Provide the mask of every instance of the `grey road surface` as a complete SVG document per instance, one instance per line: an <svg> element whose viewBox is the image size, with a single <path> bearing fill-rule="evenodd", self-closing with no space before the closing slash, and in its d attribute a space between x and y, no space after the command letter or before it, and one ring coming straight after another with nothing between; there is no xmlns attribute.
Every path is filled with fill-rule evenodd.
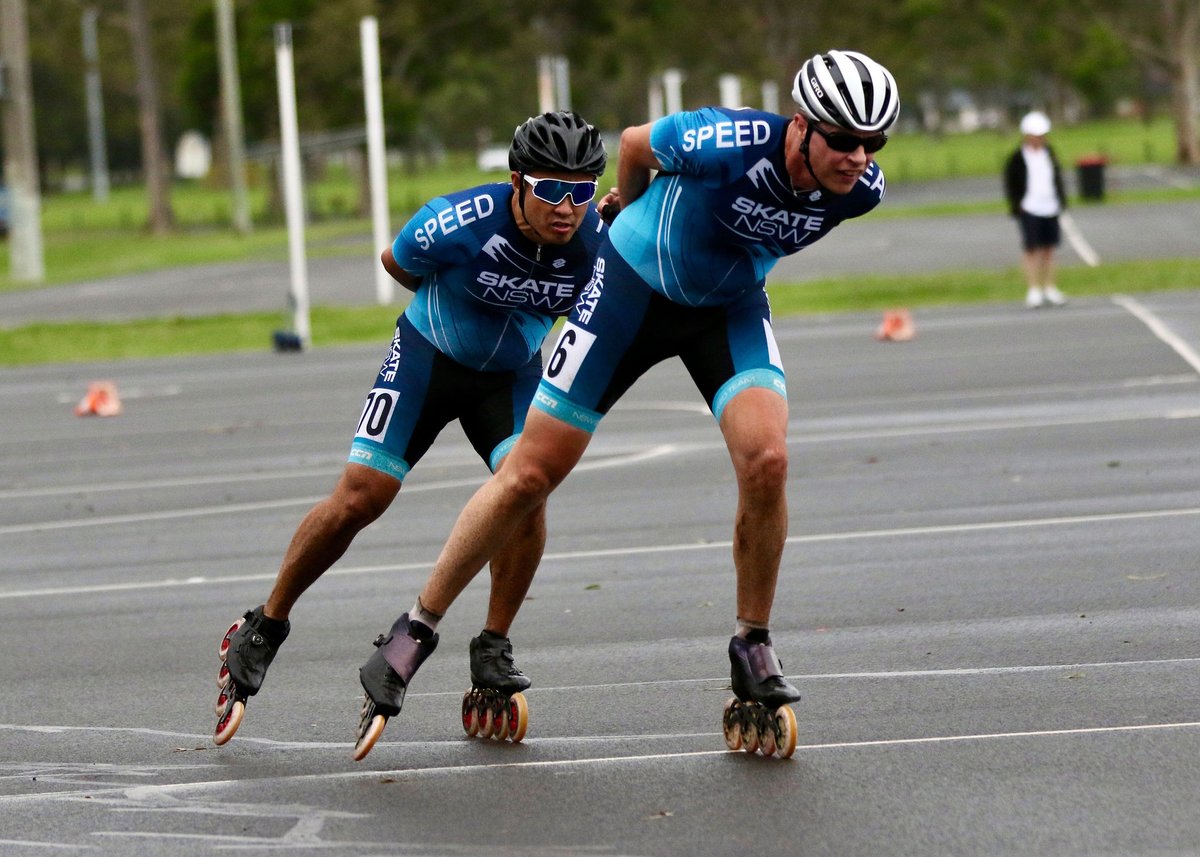
<svg viewBox="0 0 1200 857"><path fill-rule="evenodd" d="M0 854L274 854L726 857L733 854L872 855L1180 855L1200 853L1200 594L1195 535L1200 514L1200 291L1074 301L1065 309L1028 312L1015 305L919 311L914 342L876 343L873 314L783 320L777 330L791 397L791 526L772 626L786 671L801 689L799 750L788 762L726 751L718 722L729 692L726 645L734 624L730 539L736 492L719 433L680 369L668 365L649 373L603 423L580 468L551 499L547 556L513 633L518 663L532 675L530 734L518 747L464 736L458 706L467 682L466 644L485 614L486 577L476 580L442 623L442 646L417 677L404 710L362 764L349 757L361 696L356 675L375 635L411 604L453 518L484 472L455 427L412 474L395 505L297 605L293 630L236 738L221 749L211 745L218 641L231 619L264 599L294 526L335 481L381 349L374 347L0 370L0 645L6 653L0 712ZM70 408L92 378L114 379L126 405L118 418L75 418Z"/></svg>

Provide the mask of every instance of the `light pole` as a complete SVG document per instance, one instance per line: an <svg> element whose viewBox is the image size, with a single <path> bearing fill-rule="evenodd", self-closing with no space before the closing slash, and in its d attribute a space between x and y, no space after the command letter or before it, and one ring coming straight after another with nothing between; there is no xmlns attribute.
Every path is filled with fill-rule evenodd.
<svg viewBox="0 0 1200 857"><path fill-rule="evenodd" d="M29 56L28 27L25 0L0 0L0 54L3 58L3 83L0 89L4 104L3 134L5 150L4 175L10 198L10 265L13 278L20 281L40 282L45 279L44 252L42 240L39 181Z"/></svg>

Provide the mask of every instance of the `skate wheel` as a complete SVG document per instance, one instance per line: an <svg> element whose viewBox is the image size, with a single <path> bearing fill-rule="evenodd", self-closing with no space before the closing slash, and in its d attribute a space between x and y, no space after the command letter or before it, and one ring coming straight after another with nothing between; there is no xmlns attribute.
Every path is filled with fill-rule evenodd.
<svg viewBox="0 0 1200 857"><path fill-rule="evenodd" d="M214 709L214 713L220 718L226 715L231 705L234 695L231 688L221 687Z"/></svg>
<svg viewBox="0 0 1200 857"><path fill-rule="evenodd" d="M354 761L361 761L371 750L381 735L388 719L382 715L375 715L364 728L355 745L353 756Z"/></svg>
<svg viewBox="0 0 1200 857"><path fill-rule="evenodd" d="M758 711L756 711L757 731L759 738L759 752L764 756L768 757L774 755L776 751L776 737L774 717L770 711L760 706Z"/></svg>
<svg viewBox="0 0 1200 857"><path fill-rule="evenodd" d="M747 715L743 724L742 731L742 736L744 748L747 752L752 754L758 751L760 744L758 729L756 720L751 712L746 712Z"/></svg>
<svg viewBox="0 0 1200 857"><path fill-rule="evenodd" d="M387 717L381 714L376 713L375 705L368 695L364 694L364 699L353 755L354 761L361 761L371 750L382 733L387 721Z"/></svg>
<svg viewBox="0 0 1200 857"><path fill-rule="evenodd" d="M230 673L226 663L222 661L217 678L217 688L223 691L228 684Z"/></svg>
<svg viewBox="0 0 1200 857"><path fill-rule="evenodd" d="M491 702L491 706L493 710L493 738L502 741L507 740L510 730L507 701L502 697L498 693Z"/></svg>
<svg viewBox="0 0 1200 857"><path fill-rule="evenodd" d="M479 733L480 725L480 719L473 692L470 691L464 694L462 705L462 717L464 730L468 736L474 737Z"/></svg>
<svg viewBox="0 0 1200 857"><path fill-rule="evenodd" d="M223 662L226 658L232 635L245 623L246 619L243 616L233 623L223 637L219 646L218 655Z"/></svg>
<svg viewBox="0 0 1200 857"><path fill-rule="evenodd" d="M231 698L224 710L218 712L219 717L216 726L213 739L215 745L220 746L226 743L234 736L242 721L245 709L243 703Z"/></svg>
<svg viewBox="0 0 1200 857"><path fill-rule="evenodd" d="M774 718L775 724L775 753L779 758L784 759L790 758L796 749L798 731L795 713L790 707L785 705L776 710Z"/></svg>
<svg viewBox="0 0 1200 857"><path fill-rule="evenodd" d="M494 733L497 726L495 719L495 712L492 706L481 701L479 707L479 717L480 723L477 735L481 738L491 738Z"/></svg>
<svg viewBox="0 0 1200 857"><path fill-rule="evenodd" d="M743 745L742 736L742 731L739 712L740 704L736 697L730 699L726 704L723 715L723 733L728 749L735 752L741 749Z"/></svg>
<svg viewBox="0 0 1200 857"><path fill-rule="evenodd" d="M528 708L526 700L522 693L516 692L507 700L508 739L514 743L520 743L525 736L528 724Z"/></svg>

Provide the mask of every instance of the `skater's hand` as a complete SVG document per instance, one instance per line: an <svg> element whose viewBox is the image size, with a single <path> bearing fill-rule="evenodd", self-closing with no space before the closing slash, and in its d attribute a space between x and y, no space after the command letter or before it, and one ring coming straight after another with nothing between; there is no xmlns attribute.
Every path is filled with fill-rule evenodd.
<svg viewBox="0 0 1200 857"><path fill-rule="evenodd" d="M597 205L597 211L602 219L607 223L611 224L621 210L622 206L617 188L611 188L601 199Z"/></svg>

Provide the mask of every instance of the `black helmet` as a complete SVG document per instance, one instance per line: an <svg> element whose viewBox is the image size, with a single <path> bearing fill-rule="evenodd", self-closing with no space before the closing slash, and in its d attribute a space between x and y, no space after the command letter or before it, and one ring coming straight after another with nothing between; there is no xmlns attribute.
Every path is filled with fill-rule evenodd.
<svg viewBox="0 0 1200 857"><path fill-rule="evenodd" d="M571 110L545 113L528 119L516 128L509 152L509 165L511 170L522 173L537 170L586 173L598 176L604 172L607 158L600 132Z"/></svg>

